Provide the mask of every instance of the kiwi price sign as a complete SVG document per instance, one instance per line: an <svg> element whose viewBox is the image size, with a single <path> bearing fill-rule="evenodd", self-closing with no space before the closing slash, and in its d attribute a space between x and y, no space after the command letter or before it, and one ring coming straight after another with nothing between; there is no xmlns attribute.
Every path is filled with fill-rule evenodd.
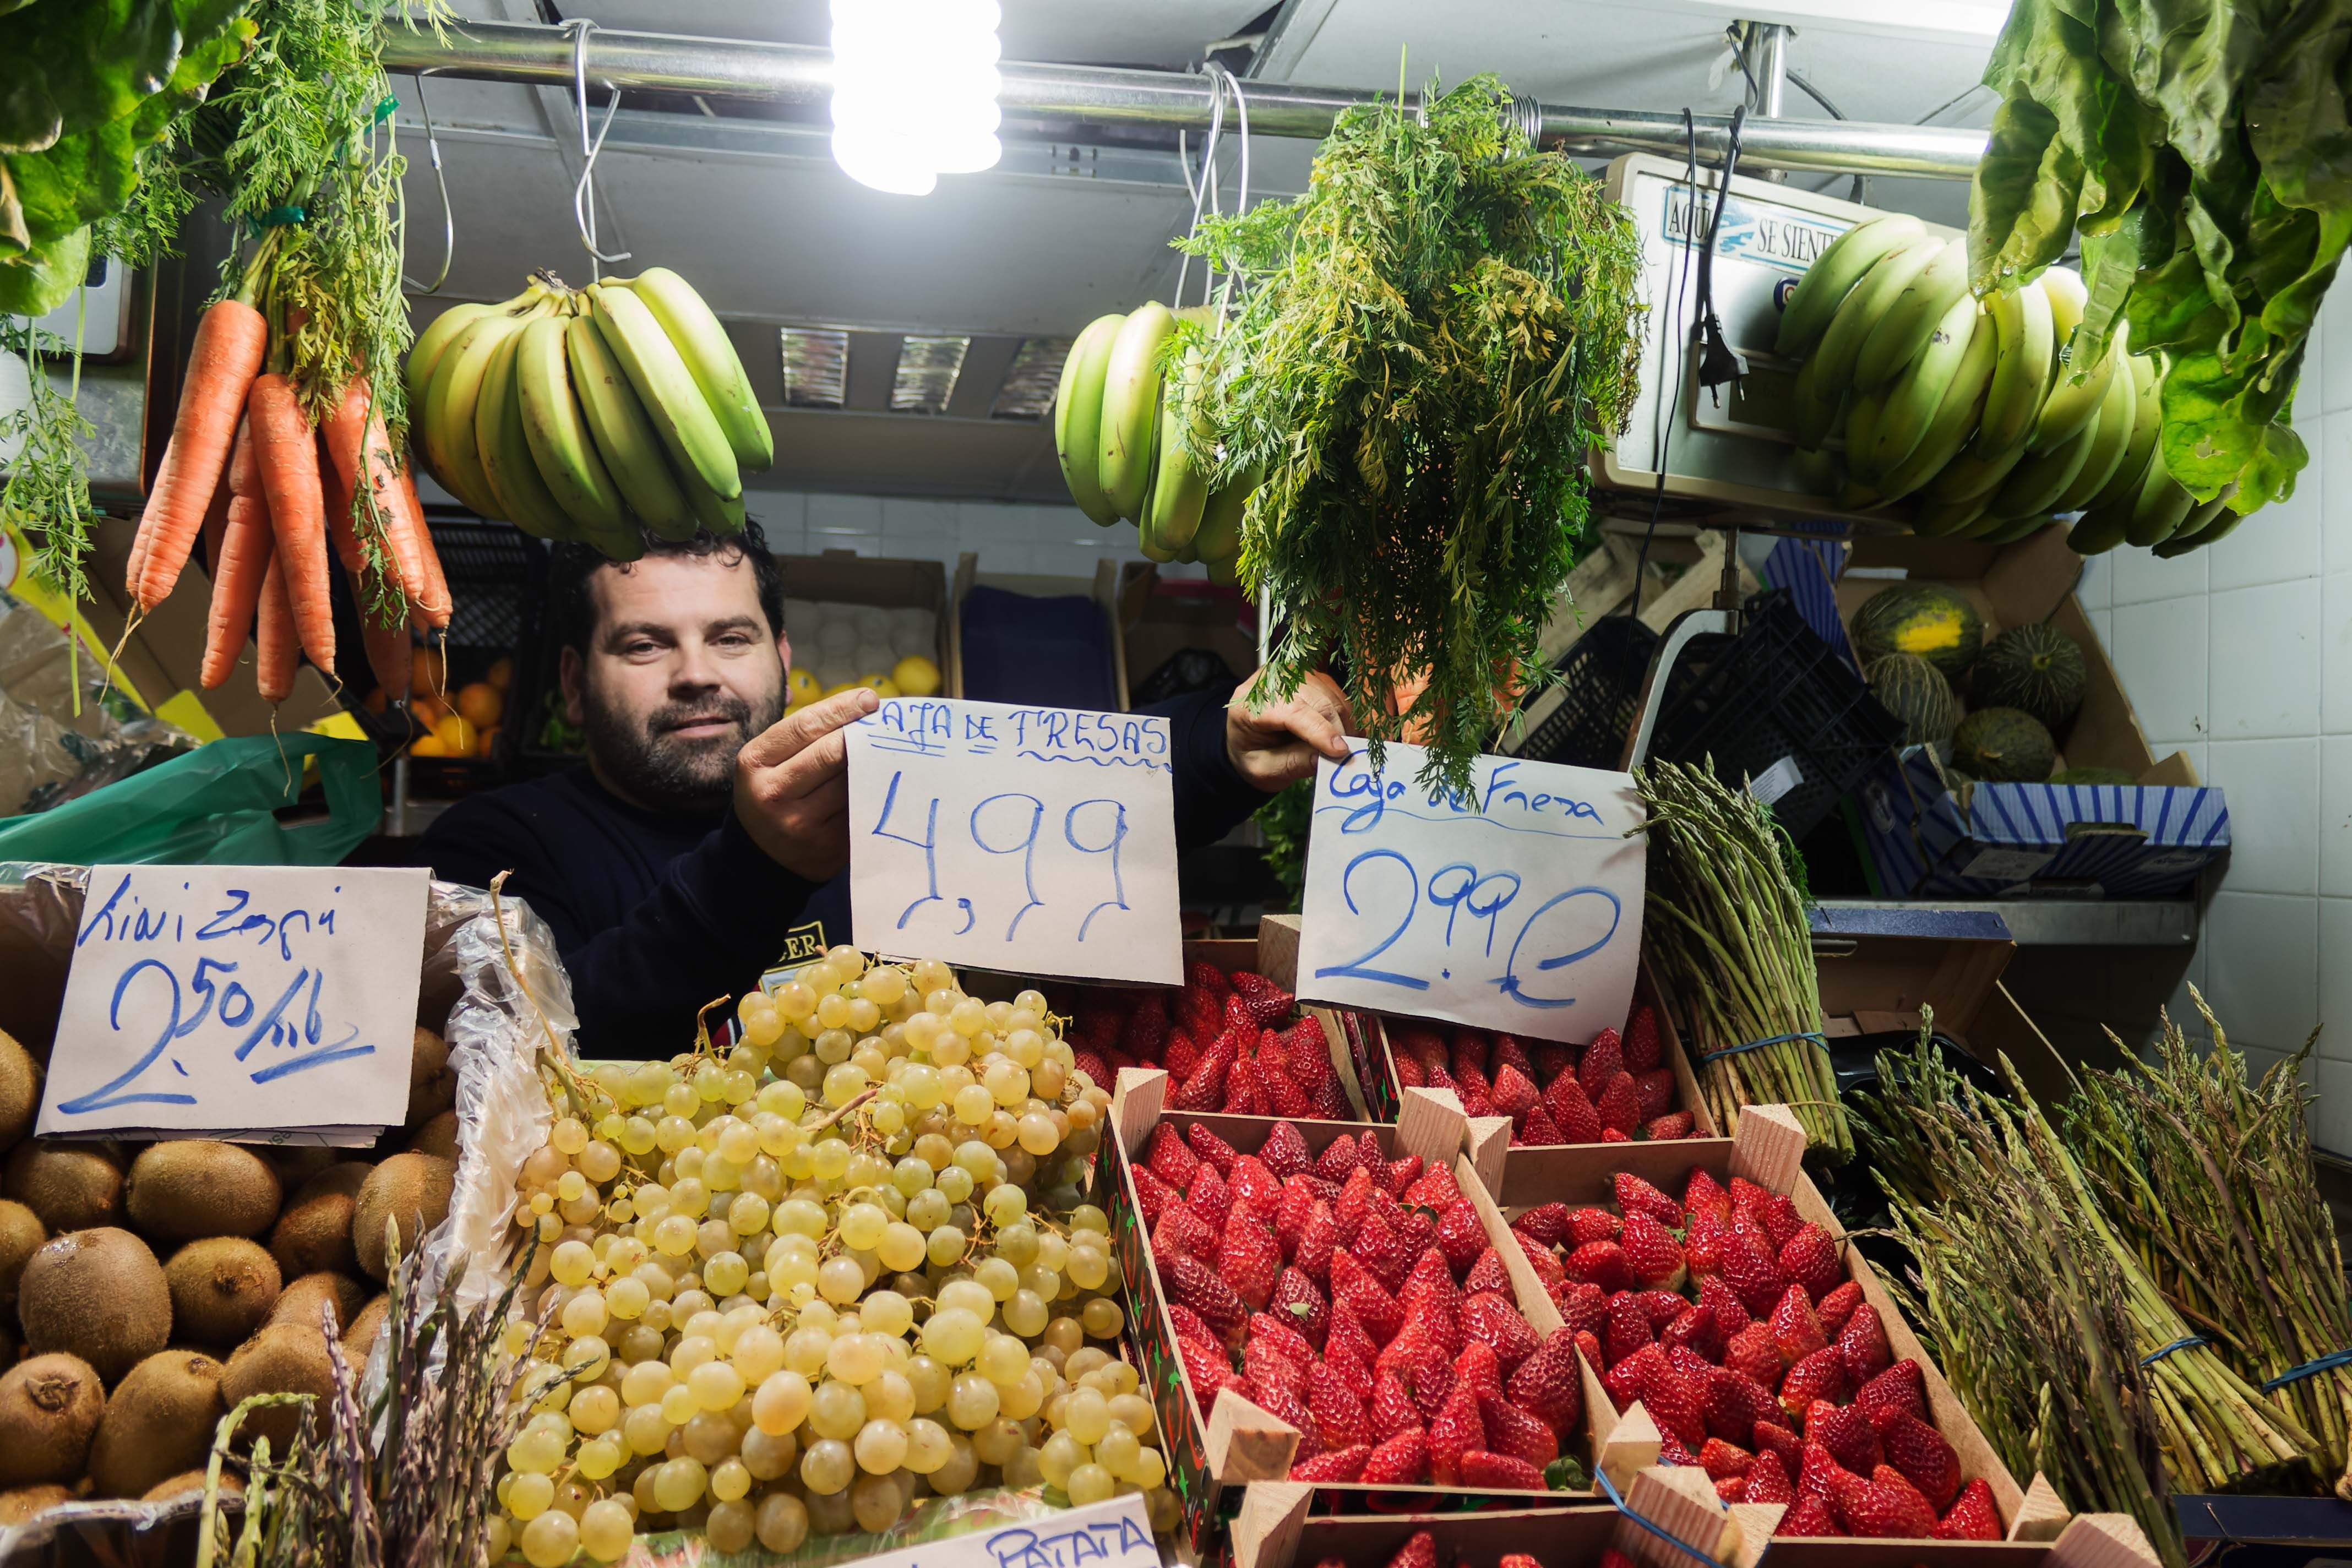
<svg viewBox="0 0 2352 1568"><path fill-rule="evenodd" d="M45 1137L98 1137L136 1132L341 1144L364 1142L406 1118L428 879L424 869L144 865L93 867L75 939L58 1038L36 1131Z"/></svg>
<svg viewBox="0 0 2352 1568"><path fill-rule="evenodd" d="M850 780L852 941L883 955L928 955L995 971L1072 978L1181 984L1170 724L1162 718L950 700L893 698L845 731Z"/></svg>
<svg viewBox="0 0 2352 1568"><path fill-rule="evenodd" d="M1457 1023L1540 1039L1589 1043L1601 1029L1622 1027L1630 1006L1640 950L1646 855L1643 812L1628 774L1489 755L1471 760L1475 795L1421 785L1423 749L1391 742L1378 769L1360 743L1345 763L1318 763L1302 911L1298 996Z"/></svg>

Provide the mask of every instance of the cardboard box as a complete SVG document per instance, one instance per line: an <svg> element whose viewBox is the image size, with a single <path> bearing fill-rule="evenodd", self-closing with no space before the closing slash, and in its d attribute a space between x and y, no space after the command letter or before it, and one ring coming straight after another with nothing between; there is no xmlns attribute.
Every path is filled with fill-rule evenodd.
<svg viewBox="0 0 2352 1568"><path fill-rule="evenodd" d="M2230 824L2221 791L2201 786L2185 752L2155 760L2111 663L2073 591L2082 566L2058 527L2000 548L1956 539L1858 540L1851 566L1903 565L1913 583L1936 583L1961 593L1982 615L1987 639L2011 626L2046 620L2083 648L2087 676L2084 705L2058 733L2059 765L2119 769L2137 781L2131 786L2083 786L2043 784L1956 783L1924 748L1911 748L1874 771L1856 792L1870 858L1885 896L1907 899L2083 895L2142 898L2176 893L2229 851ZM1836 584L1835 600L1842 625L1888 581L1848 574Z"/></svg>
<svg viewBox="0 0 2352 1568"><path fill-rule="evenodd" d="M1095 1200L1108 1214L1129 1321L1153 1397L1161 1441L1183 1510L1174 1533L1180 1556L1195 1563L1217 1558L1224 1520L1239 1509L1245 1482L1287 1479L1299 1433L1226 1388L1213 1408L1203 1409L1182 1366L1163 1285L1141 1217L1130 1168L1163 1120L1181 1128L1202 1122L1244 1153L1254 1152L1273 1127L1272 1119L1162 1113L1169 1079L1160 1070L1122 1071L1111 1114L1113 1136L1097 1164ZM1467 1124L1452 1095L1414 1089L1397 1124L1374 1128L1316 1121L1297 1123L1310 1151L1318 1154L1338 1138L1372 1132L1388 1159L1417 1154L1428 1163L1450 1163L1465 1196L1480 1208L1489 1238L1507 1261L1517 1255L1500 1218L1460 1151ZM1464 1492L1454 1489L1318 1485L1317 1492L1365 1504L1380 1499L1433 1508L1442 1496L1479 1498L1496 1507L1525 1507L1550 1497L1567 1503L1590 1503L1591 1492ZM1515 1289L1517 1305L1539 1337L1560 1326L1558 1312L1539 1285ZM1584 1375L1586 1407L1603 1396L1589 1370Z"/></svg>
<svg viewBox="0 0 2352 1568"><path fill-rule="evenodd" d="M2032 1505L1956 1396L1868 1262L1847 1241L1845 1230L1801 1167L1807 1139L1795 1116L1784 1106L1754 1106L1743 1112L1734 1139L1643 1146L1588 1145L1559 1152L1550 1167L1551 1184L1538 1200L1613 1208L1613 1175L1631 1169L1678 1199L1685 1173L1696 1166L1726 1185L1735 1174L1791 1198L1801 1219L1819 1225L1838 1244L1843 1268L1882 1320L1895 1361L1915 1360L1923 1370L1932 1423L1958 1451L1963 1480L1984 1479L1992 1491L2005 1528L2031 1532L2048 1528L2048 1505ZM1635 1473L1657 1462L1660 1431L1638 1401L1620 1413L1596 1378L1587 1375L1588 1419L1596 1438L1598 1464L1622 1493L1632 1486ZM1522 1248L1503 1250L1522 1298L1544 1289ZM1678 1173L1661 1170L1675 1154L1685 1154ZM1473 1202L1492 1205L1491 1197L1474 1193Z"/></svg>
<svg viewBox="0 0 2352 1568"><path fill-rule="evenodd" d="M788 598L824 603L926 609L934 614L938 642L934 661L942 675L941 695L959 698L963 694L960 637L955 612L961 592L951 595L949 575L940 561L864 558L849 551L835 550L817 555L777 555ZM959 585L967 586L971 557L966 556L956 579Z"/></svg>
<svg viewBox="0 0 2352 1568"><path fill-rule="evenodd" d="M1513 1146L1508 1118L1475 1116L1471 1121L1468 1154L1487 1187L1507 1207L1542 1201L1517 1195L1542 1189L1549 1163L1559 1151L1579 1145ZM1645 961L1637 976L1636 1005L1652 1005L1658 1019L1662 1063L1675 1072L1676 1092L1674 1109L1693 1113L1694 1138L1661 1143L1591 1145L1623 1149L1670 1150L1700 1140L1721 1136L1706 1107L1671 1010L1664 1005ZM1377 1120L1392 1120L1402 1090L1394 1065L1396 1047L1390 1039L1390 1025L1407 1021L1402 1016L1367 1014L1355 1016L1357 1037L1349 1040L1368 1111ZM1444 1030L1455 1026L1434 1023L1429 1026Z"/></svg>
<svg viewBox="0 0 2352 1568"><path fill-rule="evenodd" d="M2004 938L1969 936L1926 937L1867 933L1843 934L1831 928L1814 932L1813 946L1824 1033L1831 1040L1920 1027L1924 1010L1932 1010L1935 1026L1990 1066L2005 1057L2016 1067L2031 1090L2053 1101L2072 1091L2070 1068L2000 981L2017 946Z"/></svg>
<svg viewBox="0 0 2352 1568"><path fill-rule="evenodd" d="M1255 609L1241 590L1196 579L1162 579L1151 564L1125 563L1110 590L1119 644L1119 685L1122 710L1131 710L1139 700L1134 691L1171 657L1187 648L1202 648L1219 657L1235 678L1247 679L1258 667Z"/></svg>

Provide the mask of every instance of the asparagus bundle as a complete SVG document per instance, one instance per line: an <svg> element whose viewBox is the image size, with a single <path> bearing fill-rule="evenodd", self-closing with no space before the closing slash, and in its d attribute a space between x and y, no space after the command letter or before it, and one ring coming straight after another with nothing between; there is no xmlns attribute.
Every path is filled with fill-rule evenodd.
<svg viewBox="0 0 2352 1568"><path fill-rule="evenodd" d="M2003 1058L2000 1067L2018 1094L2013 1105L1974 1094L1930 1059L1924 1043L1916 1062L1881 1054L1881 1087L1867 1118L1874 1131L1907 1123L1911 1131L1895 1134L1895 1148L1930 1152L1924 1166L1932 1188L1906 1192L1898 1184L1919 1163L1899 1159L1879 1175L1893 1199L1945 1215L1949 1228L1979 1226L1983 1188L2010 1175L2032 1179L2063 1225L2047 1229L2051 1255L2086 1277L2111 1268L2132 1331L2131 1355L2145 1371L2146 1408L2163 1451L2165 1468L2175 1488L2196 1492L2302 1490L2310 1485L2312 1439L2292 1417L2239 1374L2184 1321L2112 1223L2079 1165ZM1943 1267L1933 1247L1914 1249L1922 1274ZM1947 1126L1989 1129L1988 1136L1936 1130ZM1974 1353L1946 1345L1944 1355Z"/></svg>
<svg viewBox="0 0 2352 1568"><path fill-rule="evenodd" d="M1788 1104L1800 1120L1812 1147L1843 1163L1853 1148L1825 1045L1804 900L1790 865L1796 852L1764 805L1720 783L1709 769L1661 763L1635 773L1635 786L1648 813L1649 853L1643 942L1661 985L1682 1012L1686 1036L1701 1049L1700 1084L1717 1124L1727 1135L1735 1131L1740 1106L1759 1103Z"/></svg>
<svg viewBox="0 0 2352 1568"><path fill-rule="evenodd" d="M2194 987L2190 996L2210 1029L2213 1049L2200 1058L2168 1016L2153 1063L2139 1060L2122 1072L2091 1074L2068 1112L2068 1136L2120 1232L2137 1250L2148 1274L2179 1311L2214 1342L2239 1374L2266 1384L2292 1372L2302 1374L2271 1391L2271 1398L2313 1438L2309 1455L2339 1496L2352 1501L2352 1479L2346 1472L2352 1413L2352 1368L2326 1365L2326 1359L2352 1346L2352 1311L2334 1225L2315 1182L2300 1068L2312 1046L2255 1082Z"/></svg>

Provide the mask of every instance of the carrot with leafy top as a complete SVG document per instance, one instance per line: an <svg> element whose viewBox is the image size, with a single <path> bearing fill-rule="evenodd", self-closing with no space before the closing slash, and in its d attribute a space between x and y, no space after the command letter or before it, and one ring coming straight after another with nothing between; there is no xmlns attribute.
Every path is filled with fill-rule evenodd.
<svg viewBox="0 0 2352 1568"><path fill-rule="evenodd" d="M291 694L300 648L295 611L283 570L282 558L273 552L259 592L257 630L257 684L260 696L275 705Z"/></svg>
<svg viewBox="0 0 2352 1568"><path fill-rule="evenodd" d="M206 690L225 684L247 638L275 555L272 530L266 503L254 495L231 498L219 564L215 574L200 682Z"/></svg>
<svg viewBox="0 0 2352 1568"><path fill-rule="evenodd" d="M413 461L401 468L398 480L407 522L406 534L417 552L417 585L409 587L411 625L422 632L444 629L449 625L453 605L449 589L415 487Z"/></svg>
<svg viewBox="0 0 2352 1568"><path fill-rule="evenodd" d="M289 377L271 372L255 378L247 402L256 470L268 503L275 542L275 561L283 580L302 650L321 671L334 670L335 637L328 578L328 533L316 439Z"/></svg>
<svg viewBox="0 0 2352 1568"><path fill-rule="evenodd" d="M138 610L151 610L171 593L200 532L210 501L221 478L239 416L263 363L268 334L266 319L246 298L224 299L206 310L196 331L170 439L142 516L128 590Z"/></svg>

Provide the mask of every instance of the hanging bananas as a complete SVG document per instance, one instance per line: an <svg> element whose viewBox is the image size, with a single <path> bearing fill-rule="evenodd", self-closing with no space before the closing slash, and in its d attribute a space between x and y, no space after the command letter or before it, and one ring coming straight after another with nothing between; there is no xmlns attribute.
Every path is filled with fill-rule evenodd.
<svg viewBox="0 0 2352 1568"><path fill-rule="evenodd" d="M539 538L585 542L617 561L642 555L644 534L687 539L699 527L719 533L740 532L745 516L740 475L772 466L772 438L741 363L719 320L686 280L664 268L631 279L606 279L578 291L540 274L523 293L501 304L454 306L419 334L404 369L425 467L449 492L484 517L503 518Z"/></svg>
<svg viewBox="0 0 2352 1568"><path fill-rule="evenodd" d="M2076 363L2072 342L2089 301L2080 276L2057 268L1980 302L1968 295L1965 240L1940 241L1902 214L1858 224L1826 248L1788 299L1779 329L1779 352L1801 358L1790 395L1790 421L1800 447L1820 461L1822 448L1843 444L1842 510L1876 511L1904 502L1914 532L2001 542L2025 537L2062 514L2080 513L2069 542L2084 555L2127 543L2175 554L2222 538L2238 521L2222 496L2200 504L2168 474L2160 451L2162 356L2133 355L2123 322L2096 363Z"/></svg>
<svg viewBox="0 0 2352 1568"><path fill-rule="evenodd" d="M1074 502L1094 521L1108 528L1125 517L1138 524L1140 549L1153 562L1203 563L1213 581L1236 583L1243 510L1259 479L1254 473L1214 491L1207 486L1213 439L1204 428L1181 429L1166 385L1171 374L1198 378L1206 373L1202 352L1193 348L1174 366L1167 363L1179 318L1197 319L1203 313L1192 308L1179 313L1153 301L1130 313L1101 316L1081 331L1065 360L1053 413L1056 454Z"/></svg>

